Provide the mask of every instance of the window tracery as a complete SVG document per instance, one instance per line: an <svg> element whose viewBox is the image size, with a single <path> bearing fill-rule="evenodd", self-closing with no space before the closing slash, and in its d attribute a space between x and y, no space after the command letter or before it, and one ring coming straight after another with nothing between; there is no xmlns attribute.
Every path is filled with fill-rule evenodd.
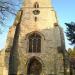
<svg viewBox="0 0 75 75"><path fill-rule="evenodd" d="M28 39L29 39L29 52L41 52L41 36L39 34L35 33L34 33L30 35Z"/></svg>

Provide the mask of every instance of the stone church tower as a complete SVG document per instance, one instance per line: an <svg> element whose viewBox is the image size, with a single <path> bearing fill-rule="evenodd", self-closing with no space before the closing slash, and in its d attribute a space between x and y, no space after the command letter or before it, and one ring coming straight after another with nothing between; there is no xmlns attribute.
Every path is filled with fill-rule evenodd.
<svg viewBox="0 0 75 75"><path fill-rule="evenodd" d="M52 0L25 0L22 8L20 12L18 13L13 26L10 29L8 34L7 43L5 51L5 67L6 73L5 75L37 75L64 75L64 62L63 51L65 50L63 34L62 28L58 25L57 17L55 12L52 6L51 1Z"/></svg>

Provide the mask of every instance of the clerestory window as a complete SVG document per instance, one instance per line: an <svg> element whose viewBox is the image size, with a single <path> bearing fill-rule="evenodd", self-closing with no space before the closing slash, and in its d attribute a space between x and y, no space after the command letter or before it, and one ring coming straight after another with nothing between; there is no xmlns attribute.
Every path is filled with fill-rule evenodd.
<svg viewBox="0 0 75 75"><path fill-rule="evenodd" d="M36 52L41 52L41 36L39 34L35 33L34 33L30 35L28 39L29 39L29 52L33 52L38 53Z"/></svg>

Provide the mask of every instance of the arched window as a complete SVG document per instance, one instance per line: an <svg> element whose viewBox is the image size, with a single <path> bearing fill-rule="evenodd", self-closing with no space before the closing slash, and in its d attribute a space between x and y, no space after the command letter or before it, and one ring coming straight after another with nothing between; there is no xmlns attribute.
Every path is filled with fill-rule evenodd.
<svg viewBox="0 0 75 75"><path fill-rule="evenodd" d="M35 2L34 7L35 8L39 8L39 6L38 2Z"/></svg>
<svg viewBox="0 0 75 75"><path fill-rule="evenodd" d="M40 11L36 8L39 8L39 6L38 2L35 2L34 5L35 10L33 10L33 14L35 15L39 15L40 13Z"/></svg>
<svg viewBox="0 0 75 75"><path fill-rule="evenodd" d="M35 53L40 52L41 52L41 36L39 34L35 33L34 33L30 35L28 39L29 39L29 52L37 52Z"/></svg>

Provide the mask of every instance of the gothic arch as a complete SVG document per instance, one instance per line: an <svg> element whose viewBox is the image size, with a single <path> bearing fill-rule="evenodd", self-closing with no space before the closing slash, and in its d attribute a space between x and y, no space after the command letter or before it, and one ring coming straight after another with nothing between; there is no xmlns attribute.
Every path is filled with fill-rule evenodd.
<svg viewBox="0 0 75 75"><path fill-rule="evenodd" d="M37 2L34 3L34 8L39 8L39 3Z"/></svg>
<svg viewBox="0 0 75 75"><path fill-rule="evenodd" d="M34 57L29 58L27 62L27 75L30 75L31 73L35 73L32 75L40 75L41 71L42 72L44 65L44 64L40 58L38 57L32 56ZM39 74L35 74L36 72L36 70ZM33 65L33 69L32 67ZM35 71L35 72L34 72L34 71Z"/></svg>
<svg viewBox="0 0 75 75"><path fill-rule="evenodd" d="M42 37L41 38L45 40L45 37L41 32L35 31L28 33L25 38L26 39L28 39L29 36L34 33L38 34Z"/></svg>
<svg viewBox="0 0 75 75"><path fill-rule="evenodd" d="M31 34L28 38L28 44L29 42L28 46L29 44L29 48L28 52L32 53L35 52L36 53L41 52L41 36L39 34L35 33Z"/></svg>
<svg viewBox="0 0 75 75"><path fill-rule="evenodd" d="M42 52L43 44L43 42L45 39L44 35L40 32L36 31L35 31L28 33L25 38L26 42L26 46L27 44L26 49L27 54L28 52L31 53L38 53ZM29 41L29 37L34 34L37 34L35 35L39 37L38 38L34 36L31 40L31 37ZM33 40L33 41L32 42L32 40ZM36 40L36 41L35 42L35 40ZM31 41L31 42L30 43L30 41Z"/></svg>
<svg viewBox="0 0 75 75"><path fill-rule="evenodd" d="M28 58L26 65L28 65L28 64L32 58L34 58L38 60L42 65L44 68L44 64L41 58L36 56L31 56L33 57Z"/></svg>

